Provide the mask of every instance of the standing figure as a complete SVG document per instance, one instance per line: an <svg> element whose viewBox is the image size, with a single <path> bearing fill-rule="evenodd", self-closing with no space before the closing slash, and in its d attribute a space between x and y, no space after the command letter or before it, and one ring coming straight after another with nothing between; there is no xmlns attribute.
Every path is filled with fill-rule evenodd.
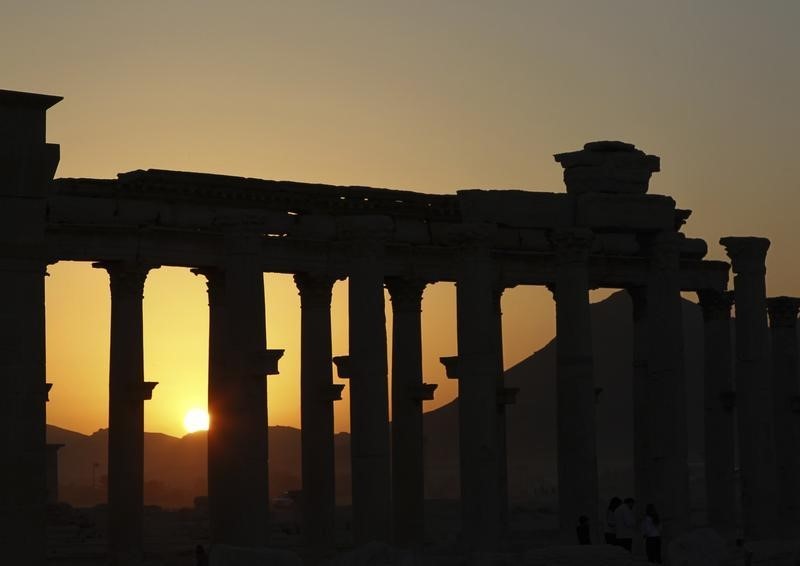
<svg viewBox="0 0 800 566"><path fill-rule="evenodd" d="M660 524L659 516L653 504L647 504L646 506L644 519L642 523L642 533L645 539L645 548L648 562L652 563L661 564L661 547Z"/></svg>
<svg viewBox="0 0 800 566"><path fill-rule="evenodd" d="M617 545L616 534L615 510L621 505L622 501L620 498L615 496L610 501L607 509L606 516L605 540L606 544Z"/></svg>
<svg viewBox="0 0 800 566"><path fill-rule="evenodd" d="M631 552L633 539L636 527L635 517L633 512L634 502L634 498L626 498L623 504L618 506L614 512L616 532L617 545L622 547Z"/></svg>

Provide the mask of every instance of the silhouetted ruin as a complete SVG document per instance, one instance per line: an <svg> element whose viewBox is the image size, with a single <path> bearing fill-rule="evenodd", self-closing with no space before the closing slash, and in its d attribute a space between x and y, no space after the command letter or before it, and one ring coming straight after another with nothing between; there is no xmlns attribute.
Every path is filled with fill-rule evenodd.
<svg viewBox="0 0 800 566"><path fill-rule="evenodd" d="M45 112L61 98L0 90L2 181L0 185L0 345L0 426L5 454L0 481L0 525L10 563L44 564L47 455L56 453L45 444L45 326L44 281L47 265L59 261L87 261L110 274L111 306L108 496L110 553L117 562L141 558L143 511L143 406L157 384L143 380L142 299L147 272L162 266L184 266L207 279L210 312L208 403L212 426L208 433L208 501L211 543L247 547L267 546L269 519L266 376L276 374L283 350L267 349L263 273L294 274L302 309L301 361L303 528L307 546L319 557L335 551L333 408L342 388L332 382L330 301L335 280L349 280L349 355L335 358L340 377L349 379L354 543L378 541L406 546L422 545L424 530L422 402L432 399L435 387L422 382L420 311L424 286L441 281L457 283L457 353L442 352L449 377L458 380L462 543L473 551L497 551L508 520L504 413L516 392L504 386L500 298L505 288L521 285L548 286L556 301L559 524L564 540L574 541L577 517L586 516L597 534L600 519L589 289L628 289L634 304L634 461L636 502L655 504L667 540L690 528L686 409L681 292L696 292L705 316L705 417L707 497L710 524L724 534L732 530L740 500L747 538L771 537L781 522L795 524L800 517L800 440L796 326L799 299L765 297L765 260L770 241L752 236L721 239L733 264L706 260L707 243L680 233L690 214L668 196L648 194L649 178L659 170L659 159L622 142L600 141L554 157L564 169L565 193L464 189L448 196L362 187L344 187L161 170L131 171L110 179L54 179L60 146L45 142ZM390 433L384 286L389 292L393 309L392 428ZM730 330L732 304L736 305L734 364ZM734 272L733 291L727 291L730 267Z"/></svg>

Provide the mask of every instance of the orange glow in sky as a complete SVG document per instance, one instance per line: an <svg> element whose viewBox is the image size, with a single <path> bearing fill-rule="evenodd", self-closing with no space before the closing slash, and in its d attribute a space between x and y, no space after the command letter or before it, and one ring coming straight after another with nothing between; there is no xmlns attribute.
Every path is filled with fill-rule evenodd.
<svg viewBox="0 0 800 566"><path fill-rule="evenodd" d="M112 177L118 172L150 168L212 172L253 177L408 189L432 193L452 193L461 188L517 188L564 191L554 153L579 149L587 140L620 139L662 157L662 172L653 176L651 192L673 195L679 207L695 211L683 231L710 243L709 259L725 258L716 241L724 235L764 235L774 241L768 256L768 294L800 295L794 211L800 209L800 160L796 156L800 117L800 74L791 71L800 59L800 3L732 0L653 2L622 0L555 2L548 1L334 2L192 2L112 3L8 0L0 20L0 88L65 96L48 114L48 141L62 145L58 177ZM46 282L48 381L54 383L47 409L51 424L87 433L107 425L109 320L108 274L84 263L51 264ZM145 430L184 435L182 419L191 408L206 407L208 318L205 282L185 269L165 267L149 272L144 297L145 379L159 382L145 408ZM278 375L268 377L270 424L299 426L299 298L289 275L265 274L268 348L285 348ZM554 334L554 308L549 292L541 288L507 289L503 299L506 367L515 364L546 344ZM456 354L454 285L441 283L427 287L423 301L424 379L440 385L427 410L453 400L457 384L445 378L438 357ZM334 355L347 354L347 287L336 283L332 309ZM348 387L335 407L336 430L348 430ZM391 337L391 307L386 320Z"/></svg>

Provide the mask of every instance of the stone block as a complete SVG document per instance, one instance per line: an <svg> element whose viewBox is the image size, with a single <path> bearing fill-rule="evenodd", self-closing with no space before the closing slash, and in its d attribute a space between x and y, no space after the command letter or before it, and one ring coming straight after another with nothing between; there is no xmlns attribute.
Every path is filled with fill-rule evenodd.
<svg viewBox="0 0 800 566"><path fill-rule="evenodd" d="M333 216L317 214L304 214L296 216L293 225L289 230L289 235L300 238L315 240L331 240L335 238L337 229L336 226L336 221Z"/></svg>
<svg viewBox="0 0 800 566"><path fill-rule="evenodd" d="M430 243L430 235L428 225L425 221L417 219L405 218L396 218L395 223L394 240L398 242L417 244L426 244Z"/></svg>
<svg viewBox="0 0 800 566"><path fill-rule="evenodd" d="M651 231L672 230L674 226L674 219L675 201L670 197L658 195L635 195L592 193L586 193L577 198L576 225L596 229L610 229L618 231Z"/></svg>
<svg viewBox="0 0 800 566"><path fill-rule="evenodd" d="M660 170L660 159L654 155L646 155L643 151L636 149L634 145L616 141L600 141L585 144L583 150L554 155L555 160L561 164L564 169L564 180L568 193L581 194L590 192L634 194L646 194L652 173Z"/></svg>
<svg viewBox="0 0 800 566"><path fill-rule="evenodd" d="M568 195L552 193L517 190L489 191L483 190L459 190L457 196L463 222L474 223L494 223L501 227L520 228L552 228L572 225L573 211L573 201Z"/></svg>
<svg viewBox="0 0 800 566"><path fill-rule="evenodd" d="M77 224L110 224L114 222L115 205L113 199L92 198L88 197L56 195L48 199L48 221L52 223ZM185 210L185 206L180 209Z"/></svg>

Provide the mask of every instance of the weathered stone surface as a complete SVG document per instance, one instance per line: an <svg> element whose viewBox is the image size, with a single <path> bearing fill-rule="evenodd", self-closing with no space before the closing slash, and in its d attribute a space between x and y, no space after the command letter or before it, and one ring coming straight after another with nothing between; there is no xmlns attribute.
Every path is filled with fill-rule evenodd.
<svg viewBox="0 0 800 566"><path fill-rule="evenodd" d="M651 174L660 170L660 159L654 155L647 155L631 144L615 141L602 141L586 143L583 150L555 155L554 159L564 167L564 180L568 193L579 194L589 192L643 194L647 192Z"/></svg>
<svg viewBox="0 0 800 566"><path fill-rule="evenodd" d="M675 201L670 197L659 195L636 195L593 193L587 193L578 196L575 224L579 226L608 229L640 231L672 230L674 225L674 213Z"/></svg>
<svg viewBox="0 0 800 566"><path fill-rule="evenodd" d="M457 192L462 221L474 223L489 222L504 226L520 228L549 228L569 226L572 222L573 212L573 204L570 198L563 194L517 190L492 191L482 190L461 190Z"/></svg>

